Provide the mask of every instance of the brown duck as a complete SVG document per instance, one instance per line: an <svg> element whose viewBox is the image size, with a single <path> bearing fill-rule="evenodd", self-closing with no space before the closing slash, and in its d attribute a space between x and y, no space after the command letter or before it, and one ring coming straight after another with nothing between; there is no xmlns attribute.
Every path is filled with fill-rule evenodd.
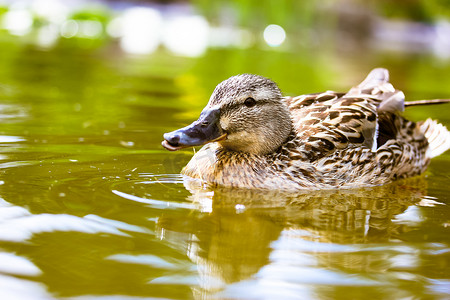
<svg viewBox="0 0 450 300"><path fill-rule="evenodd" d="M448 100L436 100L405 102L403 92L395 89L389 82L388 70L379 68L373 70L362 83L344 94L330 91L293 97L283 97L275 82L261 76L246 74L231 77L218 85L197 121L184 128L164 134L163 147L172 151L187 147L207 144L195 154L181 173L210 184L231 187L294 190L344 188L381 185L397 179L414 176L424 172L431 159L450 148L450 134L444 126L430 119L417 123L407 120L400 115L405 106L448 102Z"/></svg>

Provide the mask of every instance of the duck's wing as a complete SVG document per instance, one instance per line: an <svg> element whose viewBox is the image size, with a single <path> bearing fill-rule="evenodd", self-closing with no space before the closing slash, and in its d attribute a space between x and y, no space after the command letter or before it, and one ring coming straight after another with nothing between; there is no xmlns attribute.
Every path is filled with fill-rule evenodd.
<svg viewBox="0 0 450 300"><path fill-rule="evenodd" d="M389 71L383 68L376 68L370 72L364 81L357 86L350 89L348 93L345 94L346 97L362 97L366 98L377 107L377 112L382 112L399 113L404 111L405 105L405 96L403 92L395 89L391 83L389 83Z"/></svg>
<svg viewBox="0 0 450 300"><path fill-rule="evenodd" d="M314 160L329 155L337 150L346 148L351 146L368 148L372 151L377 150L378 124L378 114L396 114L404 110L404 94L400 91L394 89L392 85L388 82L389 78L387 70L383 69L374 69L361 84L353 88L346 94L329 91L323 93L306 95L285 99L288 105L292 115L294 125L300 145L299 149L307 159Z"/></svg>

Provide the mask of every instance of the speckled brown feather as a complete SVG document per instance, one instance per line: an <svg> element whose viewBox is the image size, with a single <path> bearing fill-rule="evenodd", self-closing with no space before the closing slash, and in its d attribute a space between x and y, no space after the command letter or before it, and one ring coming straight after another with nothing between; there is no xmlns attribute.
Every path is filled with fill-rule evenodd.
<svg viewBox="0 0 450 300"><path fill-rule="evenodd" d="M293 125L293 130L283 145L276 152L265 155L228 151L216 143L207 144L197 153L183 170L184 174L211 184L231 187L281 189L288 190L345 188L378 185L384 184L396 179L414 176L424 172L432 157L430 147L427 136L433 132L449 142L439 148L441 153L449 148L450 135L444 126L434 123L418 124L404 119L400 114L403 109L403 93L393 88L388 82L387 70L377 69L376 78L369 78L345 94L328 91L323 93L283 98L289 109Z"/></svg>

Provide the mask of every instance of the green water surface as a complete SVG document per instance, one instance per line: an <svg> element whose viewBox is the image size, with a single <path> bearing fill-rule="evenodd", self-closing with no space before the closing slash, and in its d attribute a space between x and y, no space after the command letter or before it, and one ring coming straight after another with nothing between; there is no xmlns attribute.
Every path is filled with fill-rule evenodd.
<svg viewBox="0 0 450 300"><path fill-rule="evenodd" d="M204 57L193 59L175 57L162 50L148 56L125 56L113 46L84 49L60 45L51 50L43 51L23 43L2 40L0 66L0 291L3 299L147 299L151 298L180 299L445 299L450 293L449 257L450 152L434 159L424 176L372 189L319 192L289 195L274 191L267 193L186 186L179 172L193 154L192 149L171 153L161 147L162 134L186 125L195 120L216 84L231 75L248 72L273 78L287 95L333 90L345 90L362 79L371 68L382 66L390 69L394 86L404 90L409 100L450 96L450 63L424 55L300 52L269 51L264 49L232 50L209 50ZM411 108L406 114L416 121L432 116L450 127L450 105Z"/></svg>

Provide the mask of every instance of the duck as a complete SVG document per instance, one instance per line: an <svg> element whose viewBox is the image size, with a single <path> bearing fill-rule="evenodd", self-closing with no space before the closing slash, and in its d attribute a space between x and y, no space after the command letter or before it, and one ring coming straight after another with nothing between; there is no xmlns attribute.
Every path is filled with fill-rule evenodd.
<svg viewBox="0 0 450 300"><path fill-rule="evenodd" d="M425 171L431 159L450 149L450 134L446 127L432 119L418 122L409 121L401 115L406 107L429 104L445 103L450 101L446 99L407 101L403 92L394 88L389 81L389 71L383 68L376 68L358 85L344 93L329 91L292 97L284 96L275 82L268 78L252 74L243 74L230 77L216 86L207 104L196 121L186 127L164 134L163 147L173 152L188 147L203 146L181 171L183 175L209 185L232 188L297 191L329 189L354 188L383 185L399 179L420 175Z"/></svg>

